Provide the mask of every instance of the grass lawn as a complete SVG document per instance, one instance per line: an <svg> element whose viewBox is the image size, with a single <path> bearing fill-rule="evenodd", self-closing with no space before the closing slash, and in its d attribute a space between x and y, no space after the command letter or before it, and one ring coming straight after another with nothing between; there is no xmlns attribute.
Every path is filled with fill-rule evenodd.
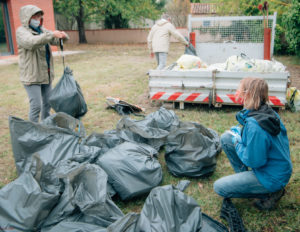
<svg viewBox="0 0 300 232"><path fill-rule="evenodd" d="M155 67L155 60L150 58L147 50L146 45L115 45L85 45L77 46L66 45L67 50L86 50L86 53L67 56L65 60L72 70L74 75L81 87L88 105L89 111L82 120L88 134L95 132L101 133L105 130L114 129L121 116L111 110L106 110L105 96L118 97L146 108L148 114L157 110L158 106L151 105L148 99L148 78L146 74L148 70ZM279 113L287 129L290 142L291 158L293 162L293 175L286 189L286 194L281 200L275 210L267 212L261 212L252 206L252 201L248 199L234 199L233 201L238 209L249 231L300 231L300 113L292 113L287 110ZM13 180L17 177L11 145L8 124L8 116L11 115L26 119L29 107L27 96L25 90L19 81L17 63L5 66L0 66L0 188ZM218 157L217 168L213 175L207 178L191 179L191 183L185 192L196 199L204 212L215 219L226 224L219 216L222 198L213 192L213 182L223 176L232 174L233 170L223 151ZM235 107L223 107L219 109L208 109L206 105L187 106L185 110L174 110L182 121L195 121L215 130L220 135L232 125L236 125L235 116L236 112L242 108ZM131 211L140 212L146 197L143 197L126 202L116 201L125 214ZM164 177L162 184L176 184L179 180L187 178L175 178L168 173L162 151L159 158L163 168ZM172 45L168 59L168 63L174 62L183 52L184 48L180 45ZM55 63L56 83L62 74L63 70L62 62L60 57L55 57ZM199 187L198 183L202 183L203 187Z"/></svg>

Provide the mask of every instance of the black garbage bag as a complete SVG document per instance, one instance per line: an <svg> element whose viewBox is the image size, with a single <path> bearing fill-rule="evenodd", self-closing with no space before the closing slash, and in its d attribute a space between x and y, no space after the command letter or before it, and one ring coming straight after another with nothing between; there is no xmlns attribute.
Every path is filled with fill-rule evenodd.
<svg viewBox="0 0 300 232"><path fill-rule="evenodd" d="M82 93L81 89L79 85L73 76L72 71L69 67L65 67L64 73L62 77L57 84L51 91L49 101L52 108L57 112L64 112L76 118L84 116L87 112L87 106Z"/></svg>
<svg viewBox="0 0 300 232"><path fill-rule="evenodd" d="M201 232L228 232L228 230L226 226L215 220L210 217L209 216L202 212L202 227Z"/></svg>
<svg viewBox="0 0 300 232"><path fill-rule="evenodd" d="M62 112L57 112L59 113L53 114L51 115L42 121L41 123L48 126L53 127L58 127L67 129L72 131L82 137L84 137L86 136L85 129L81 121L67 114Z"/></svg>
<svg viewBox="0 0 300 232"><path fill-rule="evenodd" d="M133 213L129 213L123 217L119 219L108 227L106 228L101 227L91 224L79 222L69 222L65 221L61 222L55 226L50 229L42 229L42 231L40 232L137 232L135 229L137 221L139 217L139 214Z"/></svg>
<svg viewBox="0 0 300 232"><path fill-rule="evenodd" d="M136 230L136 225L139 218L139 214L135 213L129 213L122 218L112 224L107 228L107 232L139 232L137 231Z"/></svg>
<svg viewBox="0 0 300 232"><path fill-rule="evenodd" d="M139 144L128 142L124 142L104 154L95 162L104 169L108 176L108 181L119 195L123 201L146 193L161 183L162 179L162 171L161 166L156 157L157 151L151 147L145 144Z"/></svg>
<svg viewBox="0 0 300 232"><path fill-rule="evenodd" d="M101 154L101 149L93 146L88 146L81 144L83 138L80 132L75 132L74 130L53 126L46 125L23 120L15 117L9 116L9 122L11 141L18 174L22 173L27 165L32 163L32 157L34 153L39 153L41 159L44 165L50 164L55 167L59 161L72 158L79 162L87 161L92 162Z"/></svg>
<svg viewBox="0 0 300 232"><path fill-rule="evenodd" d="M111 224L124 216L121 210L116 206L107 193L107 175L104 170L99 167L98 165L85 163L81 164L67 160L68 161L61 161L55 171L56 175L64 182L65 188L55 208L51 212L43 226L45 230L50 227L54 226L58 223L63 221L68 222L82 222L106 228Z"/></svg>
<svg viewBox="0 0 300 232"><path fill-rule="evenodd" d="M46 219L59 198L59 194L52 194L42 191L40 186L30 172L26 170L15 180L3 187L0 191L0 231L6 231L4 232L13 231L23 232L26 231L38 231L43 223Z"/></svg>
<svg viewBox="0 0 300 232"><path fill-rule="evenodd" d="M124 117L118 122L117 127L118 133L121 138L128 141L147 144L153 147L158 151L165 143L165 140L169 133L169 131L177 127L179 123L178 117L175 115L174 111L165 110L162 106L159 110L146 116L144 120L134 120L127 117Z"/></svg>
<svg viewBox="0 0 300 232"><path fill-rule="evenodd" d="M167 138L165 149L165 158L168 169L172 174L176 176L199 177L210 174L215 170L216 166L216 156L221 150L220 140L218 134L213 130L205 127L199 124L190 122L180 122L180 125L177 130L172 131Z"/></svg>
<svg viewBox="0 0 300 232"><path fill-rule="evenodd" d="M200 231L202 225L201 208L194 199L189 196L185 194L179 189L171 185L167 185L154 188L150 193L146 200L144 205L139 219L137 224L136 231L143 232L152 232L156 231L165 232L195 232Z"/></svg>
<svg viewBox="0 0 300 232"><path fill-rule="evenodd" d="M64 188L63 184L55 174L53 170L55 170L55 167L50 163L45 164L38 153L34 153L32 157L32 162L29 169L31 173L35 179L39 184L42 191L45 192L52 194L60 194L64 189ZM26 165L26 169L27 171L27 167Z"/></svg>
<svg viewBox="0 0 300 232"><path fill-rule="evenodd" d="M107 232L107 229L99 226L87 223L77 222L72 222L65 221L61 222L55 226L54 227L45 229L44 227L41 231L42 232Z"/></svg>
<svg viewBox="0 0 300 232"><path fill-rule="evenodd" d="M228 232L227 228L222 224L209 217L209 216L201 212L201 208L193 198L182 192L185 190L191 181L184 180L179 182L177 186L167 185L154 188L150 193L146 200L139 218L137 222L135 232L154 232L158 231L163 232Z"/></svg>
<svg viewBox="0 0 300 232"><path fill-rule="evenodd" d="M189 42L189 46L187 46L186 45L184 54L192 55L197 56L197 53L195 48L192 43ZM188 40L187 37L186 39Z"/></svg>
<svg viewBox="0 0 300 232"><path fill-rule="evenodd" d="M106 131L102 134L97 133L93 133L86 138L85 145L90 146L95 146L101 148L101 153L105 153L106 152L110 149L124 142L124 140L123 139L119 137L116 130L112 130L110 131Z"/></svg>

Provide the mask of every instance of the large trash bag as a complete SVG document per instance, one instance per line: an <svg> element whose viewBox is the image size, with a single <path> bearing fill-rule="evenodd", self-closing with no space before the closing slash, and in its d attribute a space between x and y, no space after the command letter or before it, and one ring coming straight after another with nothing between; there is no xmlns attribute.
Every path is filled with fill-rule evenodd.
<svg viewBox="0 0 300 232"><path fill-rule="evenodd" d="M179 182L177 186L170 185L160 186L153 189L150 193L146 200L139 218L136 225L135 232L211 232L228 232L227 228L222 224L209 217L209 216L201 212L201 208L194 199L182 192L189 186L190 181L184 180Z"/></svg>
<svg viewBox="0 0 300 232"><path fill-rule="evenodd" d="M51 91L49 101L52 108L57 112L64 112L76 118L84 116L87 112L87 106L82 93L80 87L76 81L73 76L72 71L69 67L65 67L64 73L62 77L57 84Z"/></svg>
<svg viewBox="0 0 300 232"><path fill-rule="evenodd" d="M77 222L70 222L65 221L61 222L55 226L54 227L45 229L44 227L41 231L42 232L107 232L107 229L99 226L87 223Z"/></svg>
<svg viewBox="0 0 300 232"><path fill-rule="evenodd" d="M201 232L228 232L228 230L226 226L215 220L210 217L204 213L202 211L202 225Z"/></svg>
<svg viewBox="0 0 300 232"><path fill-rule="evenodd" d="M43 226L44 227L48 227L53 226L62 221L81 222L87 223L105 228L120 218L124 216L121 210L116 206L107 193L107 175L104 170L99 167L98 165L85 163L81 164L69 161L61 161L55 171L56 175L64 182L65 186L64 192L61 196L59 201L56 206L51 212Z"/></svg>
<svg viewBox="0 0 300 232"><path fill-rule="evenodd" d="M18 178L12 182L3 187L0 191L0 231L18 231L22 232L27 231L36 231L41 228L41 226L47 217L59 198L59 194L52 194L42 191L38 183L29 171L24 171Z"/></svg>
<svg viewBox="0 0 300 232"><path fill-rule="evenodd" d="M42 121L41 123L48 126L54 127L58 127L68 129L80 135L81 137L85 137L86 136L85 129L81 121L67 114L62 112L57 112L59 113L53 114L51 115Z"/></svg>
<svg viewBox="0 0 300 232"><path fill-rule="evenodd" d="M128 142L124 142L104 154L95 162L100 165L104 169L108 176L108 181L123 200L129 199L146 193L161 183L162 179L162 171L161 166L156 157L157 151L151 147L145 144L139 144Z"/></svg>
<svg viewBox="0 0 300 232"><path fill-rule="evenodd" d="M139 214L135 213L129 213L122 218L112 224L107 228L107 232L139 232L137 231L136 230L136 225L139 218Z"/></svg>
<svg viewBox="0 0 300 232"><path fill-rule="evenodd" d="M171 185L167 185L154 188L150 193L146 200L141 213L137 224L136 231L143 232L152 232L156 231L165 232L195 232L200 231L202 225L201 208L193 198L185 194L179 189Z"/></svg>
<svg viewBox="0 0 300 232"><path fill-rule="evenodd" d="M173 111L169 111L162 107L157 111L148 115L142 120L134 120L127 117L123 117L117 124L117 129L120 137L125 140L128 141L147 144L153 147L158 151L160 147L164 145L166 137L169 133L169 131L178 126L179 122L178 118Z"/></svg>
<svg viewBox="0 0 300 232"><path fill-rule="evenodd" d="M129 213L123 217L119 219L108 227L106 228L101 227L91 224L79 222L68 222L64 221L51 228L50 230L43 229L41 232L137 232L135 229L137 221L139 217L139 214L135 213Z"/></svg>
<svg viewBox="0 0 300 232"><path fill-rule="evenodd" d="M216 156L221 150L220 140L218 134L213 130L196 123L186 122L181 122L177 130L172 131L167 138L165 149L165 158L168 169L173 175L178 176L196 177L200 177L204 175L211 174L215 170L216 166Z"/></svg>
<svg viewBox="0 0 300 232"><path fill-rule="evenodd" d="M104 153L110 149L124 142L124 140L117 135L117 131L116 130L112 130L110 131L106 131L102 134L97 133L93 133L86 138L85 145L90 146L95 146L101 148L101 153Z"/></svg>
<svg viewBox="0 0 300 232"><path fill-rule="evenodd" d="M59 161L73 158L79 162L87 161L92 162L101 154L101 149L93 146L86 146L81 144L82 138L81 132L77 132L73 130L59 127L46 125L23 120L15 117L9 116L9 122L11 141L18 174L22 173L27 165L32 163L32 157L34 153L39 153L40 158L45 165L50 164L55 167Z"/></svg>
<svg viewBox="0 0 300 232"><path fill-rule="evenodd" d="M189 46L187 46L186 45L184 54L192 55L197 56L197 53L195 48L192 43L189 42Z"/></svg>
<svg viewBox="0 0 300 232"><path fill-rule="evenodd" d="M35 153L32 157L32 162L29 168L29 170L33 176L40 186L41 190L48 193L53 194L60 194L64 189L63 183L60 181L58 177L54 174L55 167L50 163L45 164L38 153Z"/></svg>

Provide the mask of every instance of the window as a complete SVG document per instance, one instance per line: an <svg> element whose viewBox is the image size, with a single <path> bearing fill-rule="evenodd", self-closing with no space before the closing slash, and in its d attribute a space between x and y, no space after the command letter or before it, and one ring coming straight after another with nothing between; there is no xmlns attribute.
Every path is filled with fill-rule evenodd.
<svg viewBox="0 0 300 232"><path fill-rule="evenodd" d="M7 6L6 1L2 0L0 0L0 56L4 56L13 54L13 46L11 34L11 30L9 22L9 18Z"/></svg>

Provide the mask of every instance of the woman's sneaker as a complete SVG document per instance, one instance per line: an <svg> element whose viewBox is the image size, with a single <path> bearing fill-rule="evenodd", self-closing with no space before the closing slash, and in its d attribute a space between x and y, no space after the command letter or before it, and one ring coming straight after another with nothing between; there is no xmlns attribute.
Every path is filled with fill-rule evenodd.
<svg viewBox="0 0 300 232"><path fill-rule="evenodd" d="M276 204L281 198L285 193L285 189L282 189L278 191L270 194L267 198L261 199L259 199L254 202L254 206L259 209L262 210L270 210L274 208Z"/></svg>

